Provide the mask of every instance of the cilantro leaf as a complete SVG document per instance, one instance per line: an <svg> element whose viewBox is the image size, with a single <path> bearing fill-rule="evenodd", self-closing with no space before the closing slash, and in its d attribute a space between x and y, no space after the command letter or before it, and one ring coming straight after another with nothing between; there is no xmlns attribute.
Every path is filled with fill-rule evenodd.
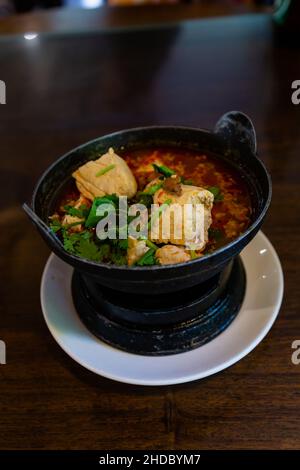
<svg viewBox="0 0 300 470"><path fill-rule="evenodd" d="M118 246L121 248L119 249L127 250L128 246L128 240L126 239L121 239L123 240L118 240Z"/></svg>
<svg viewBox="0 0 300 470"><path fill-rule="evenodd" d="M50 224L50 227L53 232L56 233L60 230L61 230L62 226L59 220L60 219L53 219Z"/></svg>
<svg viewBox="0 0 300 470"><path fill-rule="evenodd" d="M107 243L103 243L99 245L99 249L100 261L109 261L110 259L111 248L109 244Z"/></svg>
<svg viewBox="0 0 300 470"><path fill-rule="evenodd" d="M211 186L213 187L209 187L206 189L214 195L214 201L222 201L224 198L223 194L221 193L220 188L216 186Z"/></svg>
<svg viewBox="0 0 300 470"><path fill-rule="evenodd" d="M64 206L64 209L68 215L74 216L85 219L88 215L89 214L89 210L85 204L84 204L77 208L76 208L73 206L68 205Z"/></svg>
<svg viewBox="0 0 300 470"><path fill-rule="evenodd" d="M87 238L80 237L78 244L76 246L76 254L83 258L95 261L100 261L101 259L101 254L99 248L95 243L95 242L90 239L85 239Z"/></svg>
<svg viewBox="0 0 300 470"><path fill-rule="evenodd" d="M62 233L63 237L63 243L65 250L71 253L72 254L76 254L76 245L80 239L81 236L83 236L79 233L69 233L65 230L64 229Z"/></svg>
<svg viewBox="0 0 300 470"><path fill-rule="evenodd" d="M76 233L78 232L69 233L65 228L62 232L63 239L63 243L65 250L74 255L80 256L80 257L96 261L101 261L101 253L98 245L94 242L92 237L92 233L87 231Z"/></svg>
<svg viewBox="0 0 300 470"><path fill-rule="evenodd" d="M110 258L111 262L117 265L126 265L127 263L127 255L125 251L120 249L117 246L117 248L111 251Z"/></svg>

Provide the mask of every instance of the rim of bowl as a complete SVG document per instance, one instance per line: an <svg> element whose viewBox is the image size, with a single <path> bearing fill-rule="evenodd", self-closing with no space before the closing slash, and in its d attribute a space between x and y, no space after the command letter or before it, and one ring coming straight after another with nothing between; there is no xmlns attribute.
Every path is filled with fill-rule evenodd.
<svg viewBox="0 0 300 470"><path fill-rule="evenodd" d="M218 249L212 253L206 254L205 256L184 262L168 265L138 266L116 265L93 261L75 256L65 250L62 245L61 248L67 258L74 260L75 262L116 271L150 271L165 270L195 265L196 264L204 264L204 261L211 260L235 246L243 239L247 237L263 220L270 206L272 195L272 184L271 177L265 165L259 157L253 154L253 156L264 172L268 183L268 195L263 209L256 220L250 225L244 233L231 242ZM72 149L64 154L47 167L38 180L34 188L31 200L31 206L35 212L35 201L37 193L42 182L45 178L57 164L71 154L85 147L94 143L103 138L112 138L122 133L131 132L137 132L147 130L163 129L178 130L195 131L213 135L223 141L222 137L214 132L204 128L198 128L187 126L157 125L152 125L148 126L142 126L120 130L92 139Z"/></svg>

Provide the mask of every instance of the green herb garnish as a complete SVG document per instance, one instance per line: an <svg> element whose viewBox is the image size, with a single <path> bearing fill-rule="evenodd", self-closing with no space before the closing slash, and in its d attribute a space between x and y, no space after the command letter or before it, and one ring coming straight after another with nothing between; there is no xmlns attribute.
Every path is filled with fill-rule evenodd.
<svg viewBox="0 0 300 470"><path fill-rule="evenodd" d="M128 239L123 239L125 240L120 240L119 239L118 244L121 249L127 250L128 246Z"/></svg>
<svg viewBox="0 0 300 470"><path fill-rule="evenodd" d="M161 174L165 176L165 177L169 177L176 174L177 173L173 170L164 165L158 165L154 163L152 165L155 170L156 171Z"/></svg>
<svg viewBox="0 0 300 470"><path fill-rule="evenodd" d="M187 185L194 185L194 182L190 179L186 179L183 177L181 177L181 183Z"/></svg>
<svg viewBox="0 0 300 470"><path fill-rule="evenodd" d="M76 208L73 206L68 205L64 206L64 209L67 214L76 217L85 219L88 215L90 210L89 210L85 204L84 204L77 208Z"/></svg>
<svg viewBox="0 0 300 470"><path fill-rule="evenodd" d="M155 253L155 249L151 248L136 262L136 265L141 266L155 265L156 263Z"/></svg>
<svg viewBox="0 0 300 470"><path fill-rule="evenodd" d="M82 232L77 232L69 233L65 228L62 232L64 248L69 252L73 254L91 259L90 256L87 256L85 256L85 248L87 249L88 255L91 254L89 252L91 241L91 236L93 235L86 231ZM94 258L95 254L98 248L93 241L94 248L92 248L92 258Z"/></svg>
<svg viewBox="0 0 300 470"><path fill-rule="evenodd" d="M151 240L147 239L148 240L145 240L147 246L152 249L156 251L158 248L158 246L154 244Z"/></svg>
<svg viewBox="0 0 300 470"><path fill-rule="evenodd" d="M50 229L55 233L56 233L61 230L66 230L74 226L82 224L82 221L78 221L68 224L62 225L59 219L54 219L50 224Z"/></svg>
<svg viewBox="0 0 300 470"><path fill-rule="evenodd" d="M141 193L144 195L154 195L156 191L163 187L163 182L155 184L154 184L144 191Z"/></svg>
<svg viewBox="0 0 300 470"><path fill-rule="evenodd" d="M63 243L65 250L71 253L72 254L76 254L76 250L75 246L76 244L79 240L78 235L80 235L76 233L68 234L67 232L63 232Z"/></svg>
<svg viewBox="0 0 300 470"><path fill-rule="evenodd" d="M214 195L214 201L222 201L224 198L223 194L221 193L220 188L216 186L213 186L206 189Z"/></svg>
<svg viewBox="0 0 300 470"><path fill-rule="evenodd" d="M128 246L128 239L117 239L119 238L111 240L113 245L118 248L122 250L127 250Z"/></svg>
<svg viewBox="0 0 300 470"><path fill-rule="evenodd" d="M127 263L127 255L126 251L123 250L118 247L110 252L110 261L115 264L118 265L126 265Z"/></svg>
<svg viewBox="0 0 300 470"><path fill-rule="evenodd" d="M96 243L93 238L93 233L88 231L78 232L69 233L66 229L63 228L62 233L63 243L65 250L74 255L87 259L94 261L101 261L109 258L110 248L109 244L105 243L101 244Z"/></svg>
<svg viewBox="0 0 300 470"><path fill-rule="evenodd" d="M50 224L50 227L53 232L56 233L61 230L62 226L59 220L60 219L53 219Z"/></svg>
<svg viewBox="0 0 300 470"><path fill-rule="evenodd" d="M101 261L105 260L109 260L110 252L111 252L111 248L109 244L107 243L104 243L97 245L99 249L100 259Z"/></svg>
<svg viewBox="0 0 300 470"><path fill-rule="evenodd" d="M87 259L95 261L101 261L102 257L101 251L94 241L91 238L87 239L83 237L81 237L78 242L76 246L76 254L81 257Z"/></svg>
<svg viewBox="0 0 300 470"><path fill-rule="evenodd" d="M103 175L115 168L116 165L115 164L111 164L98 171L95 176L98 177Z"/></svg>
<svg viewBox="0 0 300 470"><path fill-rule="evenodd" d="M142 204L148 208L151 207L152 203L153 203L153 199L152 195L148 194L146 194L143 192L138 192L136 198L137 203Z"/></svg>
<svg viewBox="0 0 300 470"><path fill-rule="evenodd" d="M101 216L97 215L97 210L100 205L105 204L109 204L111 207L109 211L111 210L111 211L115 210L118 203L118 198L115 194L113 195L108 195L101 197L96 197L94 200L85 224L87 228L95 227L97 224L104 216Z"/></svg>

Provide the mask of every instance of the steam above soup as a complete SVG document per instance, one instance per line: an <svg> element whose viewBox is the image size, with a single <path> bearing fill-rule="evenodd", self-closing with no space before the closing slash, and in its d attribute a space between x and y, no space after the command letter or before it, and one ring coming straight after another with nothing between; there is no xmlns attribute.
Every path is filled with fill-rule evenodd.
<svg viewBox="0 0 300 470"><path fill-rule="evenodd" d="M236 172L217 158L192 151L170 148L159 148L123 152L119 156L111 149L96 160L87 162L76 170L71 181L64 189L58 200L55 212L50 218L50 226L60 239L66 250L74 255L98 262L132 266L145 266L171 264L186 262L212 252L235 239L246 230L250 222L251 208L248 190ZM99 235L99 227L103 229L107 236ZM133 212L135 207L139 207L140 211ZM122 204L127 197L128 205Z"/></svg>

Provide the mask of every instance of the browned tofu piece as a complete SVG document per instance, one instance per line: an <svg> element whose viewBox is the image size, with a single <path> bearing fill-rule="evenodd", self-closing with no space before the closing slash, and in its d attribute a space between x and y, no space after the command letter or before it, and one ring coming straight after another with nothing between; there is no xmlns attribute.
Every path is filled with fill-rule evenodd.
<svg viewBox="0 0 300 470"><path fill-rule="evenodd" d="M131 198L136 194L137 188L137 183L133 174L125 161L115 153L111 147L108 152L96 160L88 162L77 169L73 174L80 193L92 201L96 197L100 197L105 195L114 194Z"/></svg>
<svg viewBox="0 0 300 470"><path fill-rule="evenodd" d="M175 264L185 262L190 260L191 258L190 254L182 247L180 247L173 245L165 245L157 250L155 254L155 256L161 265L171 264Z"/></svg>

